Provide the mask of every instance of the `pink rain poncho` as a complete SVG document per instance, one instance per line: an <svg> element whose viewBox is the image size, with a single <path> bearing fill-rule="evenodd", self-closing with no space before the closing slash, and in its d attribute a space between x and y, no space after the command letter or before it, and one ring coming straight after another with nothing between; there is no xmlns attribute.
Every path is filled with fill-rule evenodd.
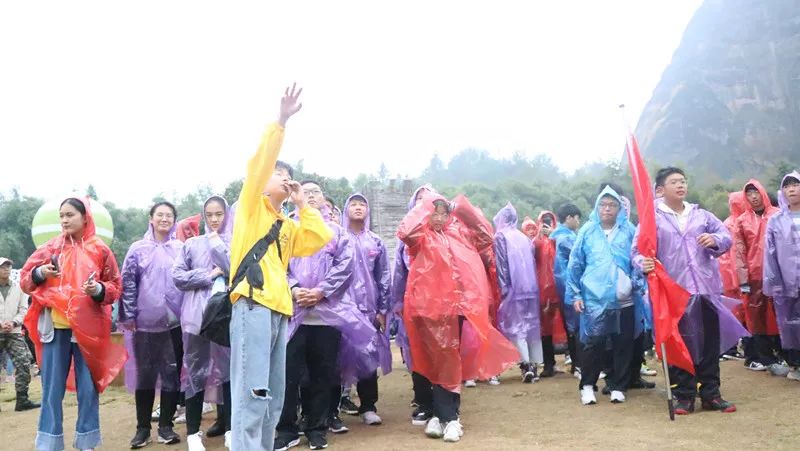
<svg viewBox="0 0 800 451"><path fill-rule="evenodd" d="M766 295L773 297L778 326L780 333L782 348L789 350L800 350L800 233L793 230L793 222L792 213L789 209L787 200L782 191L778 191L781 211L769 220L767 228L763 267L763 290ZM794 171L784 177L783 181L790 177L800 180L800 173Z"/></svg>
<svg viewBox="0 0 800 451"><path fill-rule="evenodd" d="M157 242L152 224L148 224L148 229L143 239L132 244L124 260L122 271L122 294L120 300L119 321L125 331L125 343L131 357L125 365L125 382L129 391L154 389L160 386L163 391L179 391L179 375L180 369L174 349L170 331L180 326L180 317L183 294L175 285L172 276L172 267L184 244L176 238L176 224L172 227L166 240ZM130 330L135 325L135 331Z"/></svg>
<svg viewBox="0 0 800 451"><path fill-rule="evenodd" d="M741 191L746 195L747 187L752 185L758 192L765 208L760 216L755 212L748 201L745 210L736 220L734 239L739 284L746 284L750 285L750 293L745 299L745 316L748 329L752 334L765 335L778 335L773 300L764 294L762 288L764 244L768 218L780 212L778 208L772 206L766 190L757 180L750 179Z"/></svg>
<svg viewBox="0 0 800 451"><path fill-rule="evenodd" d="M519 361L519 354L514 347L490 322L489 309L495 296L483 255L489 255L493 244L493 228L479 211L463 196L457 196L448 221L439 232L430 225L430 216L435 211L434 202L445 199L428 194L401 222L397 235L406 244L411 260L406 294L402 313L409 339L413 361L412 370L426 377L431 383L452 391L459 391L461 381L471 379L486 379L499 374ZM462 334L459 325L464 318Z"/></svg>
<svg viewBox="0 0 800 451"><path fill-rule="evenodd" d="M344 206L344 213L342 217L343 228L349 236L351 243L354 247L354 258L353 277L347 293L356 304L364 316L377 327L376 314L386 315L389 310L391 282L391 275L388 258L388 253L380 237L370 230L370 213L369 204L365 196L357 193L348 198ZM376 351L370 358L355 365L361 368L357 373L363 373L369 370L375 371L379 366L384 376L392 371L392 359L389 338L386 334L378 331L374 337L372 347ZM363 231L357 234L353 233L350 229L350 221L348 213L350 203L354 198L363 200L367 205L365 222ZM343 348L342 353L351 354L353 350ZM350 360L342 356L339 361Z"/></svg>
<svg viewBox="0 0 800 451"><path fill-rule="evenodd" d="M217 201L224 205L225 215L216 236L210 239L208 224L204 222L205 234L190 238L186 241L172 268L172 277L175 284L183 293L183 300L180 319L183 336L184 352L181 375L181 391L185 392L186 399L204 390L206 401L220 403L222 399L216 389L230 379L230 348L214 343L199 335L203 314L215 284L225 287L230 266L230 244L233 222L233 217L225 199L219 196L213 196L204 202L203 211L210 201ZM216 266L226 273L217 280L211 279L210 274Z"/></svg>
<svg viewBox="0 0 800 451"><path fill-rule="evenodd" d="M289 322L288 337L292 337L308 314L316 315L327 325L335 328L341 332L341 340L339 356L339 366L343 384L348 385L370 376L378 365L367 364L377 356L376 339L377 330L372 322L361 312L349 293L349 289L353 281L355 268L355 249L347 232L340 226L328 220L327 225L333 232L333 239L321 250L311 257L293 258L290 262L288 276L290 288L298 287L311 289L318 288L323 294L324 298L314 306L309 308L299 307L295 301L293 319ZM327 207L323 207L322 218L331 218Z"/></svg>
<svg viewBox="0 0 800 451"><path fill-rule="evenodd" d="M395 338L395 342L400 349L405 365L410 370L412 366L412 359L408 337L405 326L401 316L407 286L408 272L410 265L410 259L405 244L402 240L398 239L395 257L392 280L390 319L387 319L387 324L391 324L391 319L399 318L398 325L397 334ZM412 195L408 203L408 212L415 207L416 199L420 192L426 191L430 193L436 193L431 185L427 184L417 188Z"/></svg>
<svg viewBox="0 0 800 451"><path fill-rule="evenodd" d="M494 244L498 281L502 298L497 315L498 328L509 340L540 340L539 305L537 279L533 276L536 272L534 252L530 239L517 229L518 221L517 211L509 203L494 216L495 229Z"/></svg>
<svg viewBox="0 0 800 451"><path fill-rule="evenodd" d="M750 336L730 310L720 302L722 287L719 267L717 259L729 250L732 244L732 238L721 221L709 212L691 204L685 208L691 208L685 229L682 231L676 219L657 206L664 200L656 199L656 209L657 240L658 246L656 258L661 262L671 278L692 295L681 319L678 328L695 363L700 361L703 345L702 296L706 298L719 317L720 339L720 354L736 345L740 337ZM710 233L717 243L717 248L707 249L697 245L696 238L703 233ZM637 247L639 230L637 230L632 253L638 262L639 256Z"/></svg>

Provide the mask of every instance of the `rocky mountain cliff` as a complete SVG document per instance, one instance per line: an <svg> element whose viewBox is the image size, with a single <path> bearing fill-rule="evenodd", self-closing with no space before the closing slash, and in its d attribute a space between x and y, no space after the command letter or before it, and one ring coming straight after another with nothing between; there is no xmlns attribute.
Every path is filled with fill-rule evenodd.
<svg viewBox="0 0 800 451"><path fill-rule="evenodd" d="M752 176L765 176L783 161L795 166L800 166L800 0L705 0L686 28L681 42L638 122L636 133L646 159L661 164L677 164L689 168L703 184L743 180Z"/></svg>

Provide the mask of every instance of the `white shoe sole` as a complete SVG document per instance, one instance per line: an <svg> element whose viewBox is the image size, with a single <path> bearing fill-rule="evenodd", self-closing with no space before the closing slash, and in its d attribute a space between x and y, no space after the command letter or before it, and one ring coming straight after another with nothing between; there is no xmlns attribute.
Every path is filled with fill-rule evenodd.
<svg viewBox="0 0 800 451"><path fill-rule="evenodd" d="M427 425L428 420L416 420L412 419L411 422L412 425L417 426L423 426Z"/></svg>
<svg viewBox="0 0 800 451"><path fill-rule="evenodd" d="M284 451L297 446L300 444L300 439L298 438L291 441L284 447L275 449L274 451Z"/></svg>

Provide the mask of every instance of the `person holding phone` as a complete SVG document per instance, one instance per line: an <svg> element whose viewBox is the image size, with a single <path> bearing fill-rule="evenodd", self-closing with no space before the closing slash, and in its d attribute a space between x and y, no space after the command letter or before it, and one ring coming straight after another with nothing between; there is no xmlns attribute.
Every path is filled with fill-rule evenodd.
<svg viewBox="0 0 800 451"><path fill-rule="evenodd" d="M561 302L556 286L554 268L556 256L556 249L555 242L549 238L556 220L556 215L550 211L542 211L538 217L537 226L538 231L534 241L534 245L536 260L536 274L539 290L541 334L544 363L544 367L540 377L553 377L555 373L555 349L554 336L563 331L563 325L560 312Z"/></svg>
<svg viewBox="0 0 800 451"><path fill-rule="evenodd" d="M31 296L31 305L26 315L24 323L37 349L42 381L43 398L35 444L37 450L64 450L63 420L63 397L67 389L77 391L78 417L73 445L76 449L88 450L100 446L99 396L122 369L127 357L124 348L111 342L111 304L118 298L121 287L119 272L114 254L96 234L89 201L70 197L62 202L59 212L62 233L37 249L24 265L20 277L22 289Z"/></svg>

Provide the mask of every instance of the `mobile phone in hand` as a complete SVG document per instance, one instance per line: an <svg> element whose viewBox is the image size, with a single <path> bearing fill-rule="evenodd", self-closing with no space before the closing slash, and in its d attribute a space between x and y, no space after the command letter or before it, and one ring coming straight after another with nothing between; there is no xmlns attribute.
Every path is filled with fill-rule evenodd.
<svg viewBox="0 0 800 451"><path fill-rule="evenodd" d="M87 284L94 282L94 277L95 279L96 272L93 271L88 277L86 281Z"/></svg>
<svg viewBox="0 0 800 451"><path fill-rule="evenodd" d="M56 255L52 255L50 259L50 262L56 272L59 272L58 260L58 256Z"/></svg>

